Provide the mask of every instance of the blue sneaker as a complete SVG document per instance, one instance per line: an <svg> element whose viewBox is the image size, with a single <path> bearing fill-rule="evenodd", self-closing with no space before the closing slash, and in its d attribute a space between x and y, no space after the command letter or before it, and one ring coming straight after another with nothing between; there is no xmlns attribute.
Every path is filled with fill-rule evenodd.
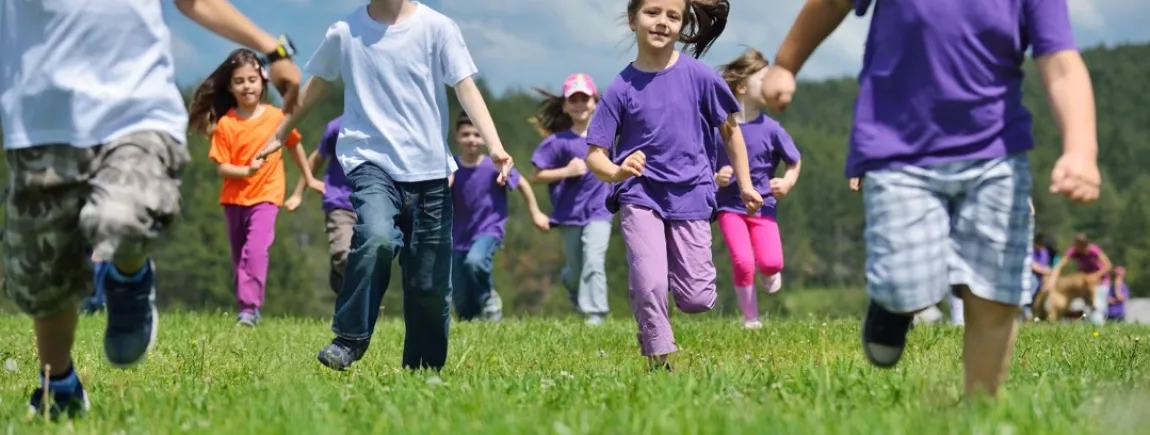
<svg viewBox="0 0 1150 435"><path fill-rule="evenodd" d="M47 397L49 404L44 404L45 392L43 387L36 388L29 400L28 414L32 417L44 415L46 410L50 419L56 419L62 416L70 418L76 418L90 409L90 402L82 385L77 381L76 388L71 392L66 394L54 391L49 391Z"/></svg>
<svg viewBox="0 0 1150 435"><path fill-rule="evenodd" d="M105 275L107 324L104 341L105 354L110 364L118 368L128 368L142 361L154 345L158 328L158 314L155 303L155 263L149 260L141 275L125 280L114 269Z"/></svg>
<svg viewBox="0 0 1150 435"><path fill-rule="evenodd" d="M357 341L343 339L337 337L332 342L319 352L317 359L324 365L334 370L342 371L345 370L355 362L362 358L366 351L369 343L367 340Z"/></svg>
<svg viewBox="0 0 1150 435"><path fill-rule="evenodd" d="M259 324L260 320L260 315L258 309L253 311L243 311L239 313L237 320L237 326L255 327Z"/></svg>

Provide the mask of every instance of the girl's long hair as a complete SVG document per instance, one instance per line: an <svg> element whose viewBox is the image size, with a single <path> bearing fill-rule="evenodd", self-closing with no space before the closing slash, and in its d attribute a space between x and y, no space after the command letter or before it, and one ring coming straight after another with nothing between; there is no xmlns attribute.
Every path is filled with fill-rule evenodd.
<svg viewBox="0 0 1150 435"><path fill-rule="evenodd" d="M252 50L242 48L233 51L200 85L193 96L191 105L189 109L189 127L195 132L210 136L219 118L238 105L229 88L234 71L242 66L251 66L261 73L262 87L261 100L266 100L268 87L268 79L266 71L263 67L258 55Z"/></svg>
<svg viewBox="0 0 1150 435"><path fill-rule="evenodd" d="M546 137L552 134L572 128L574 123L572 118L564 111L564 107L565 99L560 95L556 95L546 90L537 87L532 89L543 96L543 100L538 103L536 115L528 120L536 129L541 136Z"/></svg>
<svg viewBox="0 0 1150 435"><path fill-rule="evenodd" d="M724 80L728 85L731 91L735 92L738 86L744 82L745 80L759 71L769 66L769 62L760 51L749 47L745 52L729 63L723 65L721 74Z"/></svg>

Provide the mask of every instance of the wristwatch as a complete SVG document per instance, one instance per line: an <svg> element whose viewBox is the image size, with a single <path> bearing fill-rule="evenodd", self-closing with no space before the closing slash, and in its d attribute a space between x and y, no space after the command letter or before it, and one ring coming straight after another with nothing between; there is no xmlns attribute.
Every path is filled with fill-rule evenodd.
<svg viewBox="0 0 1150 435"><path fill-rule="evenodd" d="M269 66L275 62L282 60L290 60L296 53L294 45L286 35L281 35L278 41L278 45L276 49L270 52L265 54L265 63Z"/></svg>

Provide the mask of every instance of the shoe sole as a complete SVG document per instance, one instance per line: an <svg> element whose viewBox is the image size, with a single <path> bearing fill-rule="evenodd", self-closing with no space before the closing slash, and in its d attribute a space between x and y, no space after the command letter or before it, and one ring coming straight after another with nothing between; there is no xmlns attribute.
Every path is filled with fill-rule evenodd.
<svg viewBox="0 0 1150 435"><path fill-rule="evenodd" d="M151 306L152 322L148 344L143 354L137 360L126 363L117 363L108 355L106 346L105 349L105 356L109 364L114 367L120 369L129 369L143 362L155 346L158 331L159 319L158 311L154 304Z"/></svg>

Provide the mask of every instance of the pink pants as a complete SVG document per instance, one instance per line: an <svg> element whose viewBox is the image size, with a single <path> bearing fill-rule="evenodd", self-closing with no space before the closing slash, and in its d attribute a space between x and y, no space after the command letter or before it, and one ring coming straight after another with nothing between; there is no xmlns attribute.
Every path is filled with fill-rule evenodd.
<svg viewBox="0 0 1150 435"><path fill-rule="evenodd" d="M746 320L757 320L757 303L753 287L756 270L764 276L771 276L781 271L783 267L783 250L776 220L772 217L755 217L729 212L720 212L717 219L732 263L733 278L739 302Z"/></svg>

